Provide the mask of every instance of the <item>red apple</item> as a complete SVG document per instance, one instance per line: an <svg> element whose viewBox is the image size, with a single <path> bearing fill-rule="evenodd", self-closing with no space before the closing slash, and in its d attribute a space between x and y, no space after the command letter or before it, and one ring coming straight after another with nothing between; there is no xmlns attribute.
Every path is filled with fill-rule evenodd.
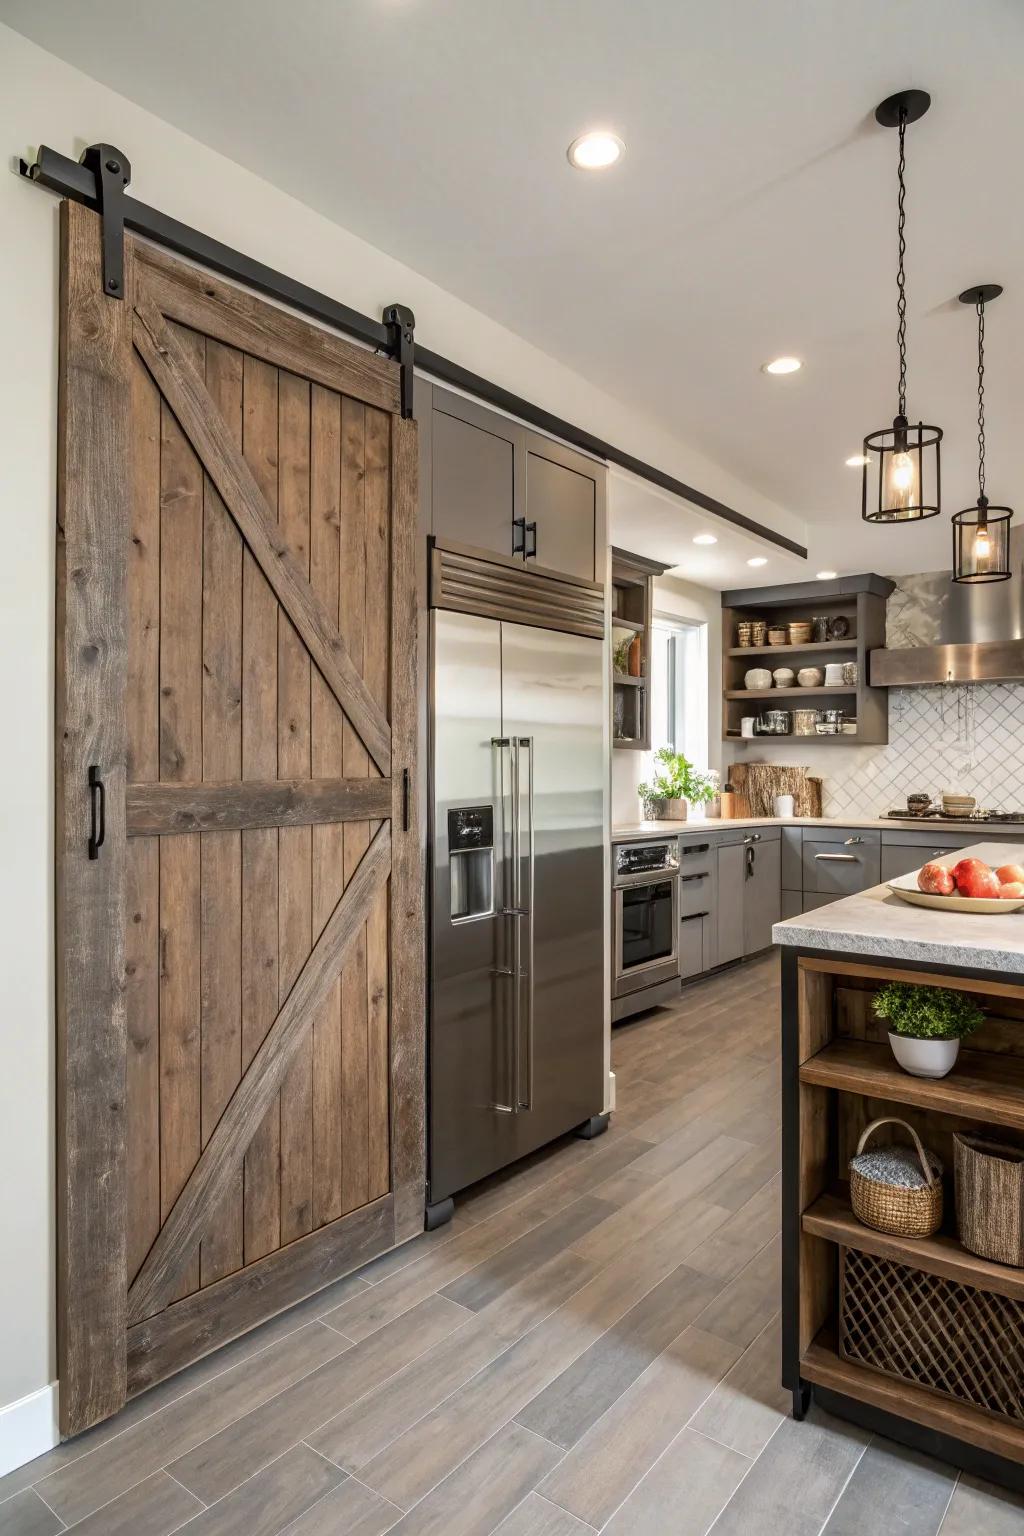
<svg viewBox="0 0 1024 1536"><path fill-rule="evenodd" d="M923 866L919 872L917 881L919 890L927 893L948 896L952 894L955 888L952 872L940 863L930 862Z"/></svg>
<svg viewBox="0 0 1024 1536"><path fill-rule="evenodd" d="M1002 899L1024 899L1024 881L1017 880L1001 883L999 894Z"/></svg>
<svg viewBox="0 0 1024 1536"><path fill-rule="evenodd" d="M996 871L997 877L1003 885L1009 884L1024 883L1024 865L1011 863L999 867Z"/></svg>
<svg viewBox="0 0 1024 1536"><path fill-rule="evenodd" d="M983 864L980 868L967 871L962 879L958 879L958 890L961 895L970 898L996 899L1000 897L1001 891L1000 882L992 871ZM964 861L979 863L981 861Z"/></svg>
<svg viewBox="0 0 1024 1536"><path fill-rule="evenodd" d="M965 887L972 877L982 874L991 874L991 869L984 861L974 858L966 858L961 860L953 867L952 874L957 887L965 895L970 894Z"/></svg>

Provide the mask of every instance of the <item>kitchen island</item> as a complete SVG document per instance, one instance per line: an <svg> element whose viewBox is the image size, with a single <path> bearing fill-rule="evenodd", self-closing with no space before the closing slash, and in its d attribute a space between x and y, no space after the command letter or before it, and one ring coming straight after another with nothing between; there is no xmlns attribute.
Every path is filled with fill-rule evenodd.
<svg viewBox="0 0 1024 1536"><path fill-rule="evenodd" d="M882 885L775 925L773 935L782 952L783 1231L783 1382L792 1395L794 1417L803 1418L812 1394L827 1410L998 1482L1024 1491L1024 1270L977 1257L958 1242L953 1185L955 1131L988 1131L1024 1147L1024 912L984 916L911 907ZM861 1224L850 1209L847 1168L866 1125L889 1115L908 1123L943 1163L946 1220L935 1237L910 1239L883 1234ZM892 981L947 987L973 995L986 1019L966 1044L952 1072L941 1080L910 1076L898 1066L871 1004L878 987ZM1019 860L1019 844L985 841L946 857L950 866L965 854L995 865ZM876 1134L878 1141L910 1142L906 1130L889 1125Z"/></svg>

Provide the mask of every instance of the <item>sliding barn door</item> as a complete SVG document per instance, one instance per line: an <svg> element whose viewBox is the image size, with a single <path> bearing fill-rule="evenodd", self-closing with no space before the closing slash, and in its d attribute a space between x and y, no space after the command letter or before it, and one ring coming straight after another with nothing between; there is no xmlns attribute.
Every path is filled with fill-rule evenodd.
<svg viewBox="0 0 1024 1536"><path fill-rule="evenodd" d="M60 1395L65 1434L110 1414L128 1396L421 1229L423 1198L423 1024L421 879L415 827L415 424L400 419L397 366L129 238L123 301L103 296L99 218L71 203L63 211L58 713L62 744L58 808Z"/></svg>

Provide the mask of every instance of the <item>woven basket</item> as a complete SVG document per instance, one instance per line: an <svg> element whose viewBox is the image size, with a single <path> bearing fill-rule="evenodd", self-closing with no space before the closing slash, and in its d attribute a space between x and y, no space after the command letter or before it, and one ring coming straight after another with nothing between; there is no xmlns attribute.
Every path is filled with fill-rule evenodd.
<svg viewBox="0 0 1024 1536"><path fill-rule="evenodd" d="M943 1210L942 1170L937 1158L925 1150L915 1130L908 1123L894 1117L884 1117L874 1121L865 1128L858 1142L856 1154L850 1165L850 1186L852 1210L859 1220L873 1229L904 1237L922 1237L932 1235L941 1226ZM860 1168L854 1166L876 1128L889 1123L902 1126L911 1136L920 1164L924 1182L914 1186L885 1178L885 1164L903 1149L890 1149L888 1153L878 1152L865 1159Z"/></svg>
<svg viewBox="0 0 1024 1536"><path fill-rule="evenodd" d="M954 1137L956 1202L960 1241L970 1251L989 1260L1019 1267L1024 1266L1024 1151L981 1135L957 1132Z"/></svg>

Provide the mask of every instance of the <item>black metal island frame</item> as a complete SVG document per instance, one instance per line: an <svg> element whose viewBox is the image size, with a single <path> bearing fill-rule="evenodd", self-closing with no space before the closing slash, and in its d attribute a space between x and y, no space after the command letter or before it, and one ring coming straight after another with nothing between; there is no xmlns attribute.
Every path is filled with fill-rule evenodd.
<svg viewBox="0 0 1024 1536"><path fill-rule="evenodd" d="M830 1412L1009 1487L1024 1491L1024 1269L976 1256L959 1242L953 1185L954 1133L988 1131L1024 1149L1024 911L989 916L909 907L883 885L775 926L774 937L782 952L783 1235L783 1386L792 1393L793 1417L803 1419L812 1397ZM872 1121L890 1114L907 1123L943 1163L945 1219L939 1233L927 1238L894 1237L863 1225L851 1210L847 1169L862 1131ZM891 980L950 988L970 994L984 1010L984 1022L965 1044L952 1071L941 1079L911 1076L899 1067L871 1003L878 989ZM1018 861L1018 847L988 842L948 856L950 865L967 853L994 865ZM898 1127L884 1127L881 1139L909 1140Z"/></svg>

